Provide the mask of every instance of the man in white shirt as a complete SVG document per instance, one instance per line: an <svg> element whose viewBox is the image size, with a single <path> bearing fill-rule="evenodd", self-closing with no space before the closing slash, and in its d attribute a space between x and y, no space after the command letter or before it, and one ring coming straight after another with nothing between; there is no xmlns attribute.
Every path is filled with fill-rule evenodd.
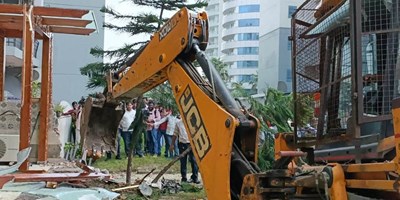
<svg viewBox="0 0 400 200"><path fill-rule="evenodd" d="M171 145L174 132L176 124L176 116L175 118L172 114L172 110L169 110L167 115L163 117L160 121L156 122L155 123L154 125L157 129L161 124L166 123L167 123L167 126L164 136L166 147L165 146L166 151L165 154L166 156L164 157L169 157L171 158L179 155L178 145L175 145L175 147L171 152L169 149ZM176 144L178 143L173 143Z"/></svg>
<svg viewBox="0 0 400 200"><path fill-rule="evenodd" d="M132 131L131 127L130 127L135 118L136 110L136 102L127 102L124 114L120 122L119 127L119 134L117 140L117 152L116 159L121 159L120 152L120 141L121 135L124 142L125 152L128 157L128 155L130 146L132 138Z"/></svg>
<svg viewBox="0 0 400 200"><path fill-rule="evenodd" d="M187 132L182 120L178 114L176 124L174 135L172 138L172 142L170 146L170 151L174 149L174 145L177 138L179 139L178 146L181 153L185 151L190 145L190 143ZM189 152L189 153L180 159L180 169L182 178L181 181L183 182L187 182L187 160L189 156L189 162L191 163L192 173L190 182L196 183L197 184L201 182L198 179L198 167L192 151Z"/></svg>

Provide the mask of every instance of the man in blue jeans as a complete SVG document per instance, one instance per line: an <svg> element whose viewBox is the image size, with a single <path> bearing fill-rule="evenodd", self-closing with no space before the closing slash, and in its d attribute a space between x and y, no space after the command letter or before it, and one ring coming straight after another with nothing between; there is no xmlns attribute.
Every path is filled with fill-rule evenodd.
<svg viewBox="0 0 400 200"><path fill-rule="evenodd" d="M164 109L164 114L161 114L162 117L161 120L155 123L155 127L159 126L159 129L162 134L163 134L165 141L165 157L169 157L172 158L179 155L178 144L176 140L175 145L176 143L174 150L169 150L172 142L172 137L173 137L176 124L176 116L175 118L172 114L172 110L165 111ZM166 123L166 130L164 131L162 131L161 125L164 125L162 124Z"/></svg>
<svg viewBox="0 0 400 200"><path fill-rule="evenodd" d="M175 130L169 150L173 151L176 138L180 138L179 139L178 145L180 153L183 153L190 146L190 142L184 125L178 114L177 118ZM189 157L189 162L191 163L192 171L191 179L188 181L194 183L199 184L200 182L198 179L198 167L192 151L190 151L188 155L186 155L180 159L181 175L182 177L181 182L187 182L187 160Z"/></svg>
<svg viewBox="0 0 400 200"><path fill-rule="evenodd" d="M121 159L120 150L120 138L122 137L124 144L126 156L128 156L130 151L130 146L132 138L132 131L131 127L130 127L135 118L136 110L136 102L127 102L124 114L120 122L119 126L119 130L117 141L117 152L116 159Z"/></svg>
<svg viewBox="0 0 400 200"><path fill-rule="evenodd" d="M160 155L161 153L161 148L160 143L161 133L159 133L158 128L154 126L154 123L160 120L160 112L154 107L154 103L153 101L149 101L147 111L148 109L148 115L146 123L147 127L146 129L147 131L147 137L146 135L147 143L147 148L150 154L151 155L155 156L155 157Z"/></svg>

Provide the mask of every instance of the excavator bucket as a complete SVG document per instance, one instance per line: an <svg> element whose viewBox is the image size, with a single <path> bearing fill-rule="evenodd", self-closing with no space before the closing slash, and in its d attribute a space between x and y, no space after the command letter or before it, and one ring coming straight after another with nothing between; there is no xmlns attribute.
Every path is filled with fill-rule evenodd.
<svg viewBox="0 0 400 200"><path fill-rule="evenodd" d="M83 150L104 151L111 151L115 152L118 127L120 121L123 115L123 111L119 108L117 103L106 102L104 98L96 98L88 97L84 104L83 111L83 121L81 124L81 142Z"/></svg>

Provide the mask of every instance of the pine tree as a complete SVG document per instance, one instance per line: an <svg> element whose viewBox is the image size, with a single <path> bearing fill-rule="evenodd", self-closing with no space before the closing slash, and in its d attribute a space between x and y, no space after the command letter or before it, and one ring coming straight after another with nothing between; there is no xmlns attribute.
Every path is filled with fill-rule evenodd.
<svg viewBox="0 0 400 200"><path fill-rule="evenodd" d="M150 13L140 13L136 15L130 15L122 14L111 8L104 7L100 10L107 15L111 15L113 19L130 21L124 26L120 26L110 23L104 23L103 26L107 29L123 33L127 33L134 37L143 34L151 34L157 31L168 19L166 16L166 11L174 11L184 7L193 10L197 8L205 7L207 5L206 0L198 0L194 3L190 3L186 0L125 0L132 3L132 8L139 6L153 7L156 12ZM113 61L104 63L100 62L91 63L81 68L81 74L89 77L89 81L87 84L87 88L107 87L106 86L105 74L110 70L117 70L124 65L126 60L137 52L139 48L146 44L149 41L141 41L137 42L126 44L120 48L112 50L107 50L97 47L92 48L90 52L91 55L102 58L105 57Z"/></svg>

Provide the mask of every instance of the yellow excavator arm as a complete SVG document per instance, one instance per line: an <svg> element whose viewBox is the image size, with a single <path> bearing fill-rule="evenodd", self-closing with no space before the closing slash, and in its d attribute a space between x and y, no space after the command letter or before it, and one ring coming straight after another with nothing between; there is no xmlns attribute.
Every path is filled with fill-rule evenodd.
<svg viewBox="0 0 400 200"><path fill-rule="evenodd" d="M257 157L257 136L259 125L258 120L252 116L243 112L231 95L213 65L204 53L208 40L208 18L205 12L193 14L187 8L182 8L157 32L152 36L149 42L134 55L131 59L127 61L127 65L108 77L108 91L104 98L106 102L116 102L121 99L132 99L169 80L169 82L181 115L189 134L190 141L202 178L207 195L209 199L236 199L240 197L242 183L245 175L256 172L254 168ZM110 103L106 103L99 107L87 106L91 113L95 113L95 120L87 119L87 126L85 144L92 143L95 139L104 138L112 129L116 130L117 126L111 126L106 119L101 118L104 107L111 108ZM209 81L205 80L198 72L192 64L194 60L198 61ZM89 139L94 129L98 132L94 139ZM104 115L108 115L112 110L108 109ZM89 147L94 144L83 145ZM109 142L111 146L115 143ZM121 114L116 118L120 119Z"/></svg>

